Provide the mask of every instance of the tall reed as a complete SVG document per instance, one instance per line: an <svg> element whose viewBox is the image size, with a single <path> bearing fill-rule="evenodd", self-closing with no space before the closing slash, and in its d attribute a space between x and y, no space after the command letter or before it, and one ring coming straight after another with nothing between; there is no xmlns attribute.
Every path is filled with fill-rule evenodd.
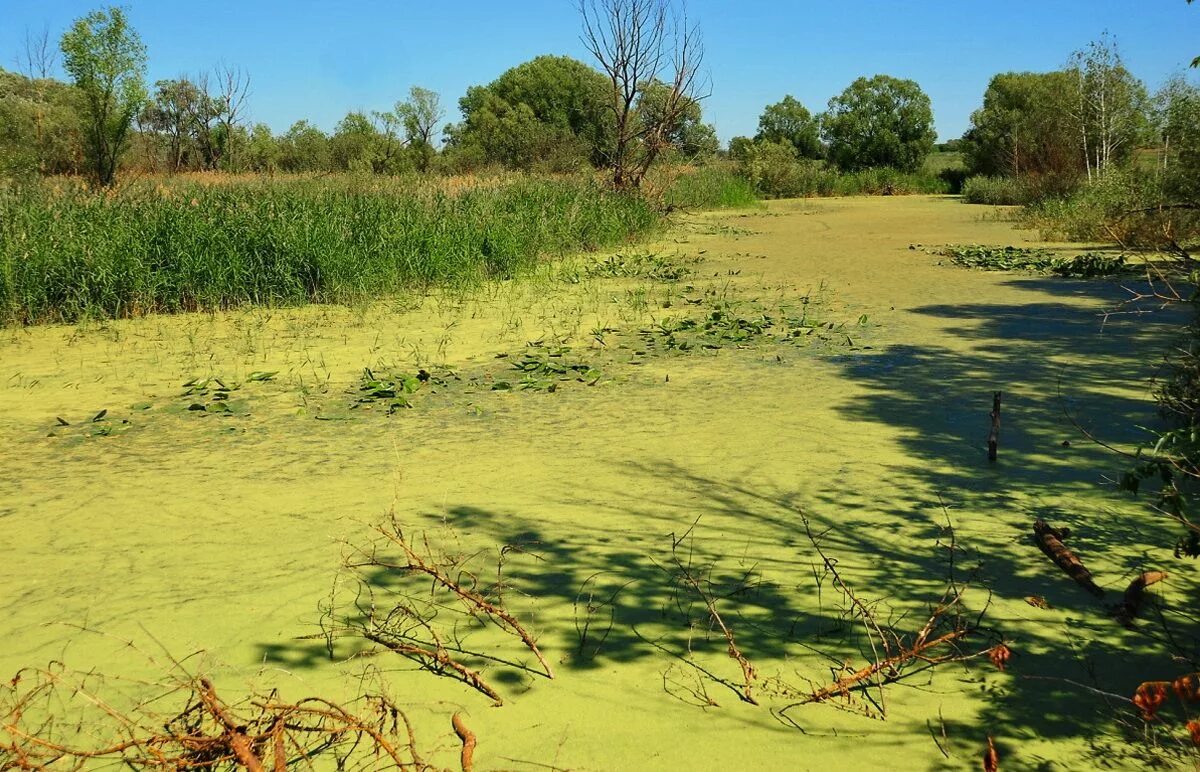
<svg viewBox="0 0 1200 772"><path fill-rule="evenodd" d="M647 232L658 224L661 216L642 199L607 192L588 179L512 179L499 184L448 186L412 181L383 182L351 179L244 180L229 184L138 182L116 191L90 192L74 184L50 183L0 190L0 323L32 323L218 308L247 304L288 305L315 302L351 302L407 288L441 285L467 286L487 279L515 277L534 266L539 257L612 246Z"/></svg>

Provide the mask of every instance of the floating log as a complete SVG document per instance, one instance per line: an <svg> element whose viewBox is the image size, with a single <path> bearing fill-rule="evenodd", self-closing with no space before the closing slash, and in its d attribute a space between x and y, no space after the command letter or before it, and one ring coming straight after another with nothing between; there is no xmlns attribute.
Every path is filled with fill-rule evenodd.
<svg viewBox="0 0 1200 772"><path fill-rule="evenodd" d="M993 407L990 414L991 420L991 427L988 440L988 458L989 462L994 462L997 460L998 442L1000 427L1000 416L1002 392L994 392L993 399Z"/></svg>
<svg viewBox="0 0 1200 772"><path fill-rule="evenodd" d="M1080 560L1063 542L1070 534L1069 528L1058 529L1051 526L1039 517L1034 523L1034 532L1039 546L1048 557L1075 581L1095 597L1103 597L1105 591L1096 585L1090 573Z"/></svg>
<svg viewBox="0 0 1200 772"><path fill-rule="evenodd" d="M1167 573L1159 571L1148 571L1141 574L1132 581L1125 592L1123 600L1114 610L1116 617L1125 625L1131 624L1138 614L1145 599L1145 591L1148 586L1164 580L1168 577Z"/></svg>

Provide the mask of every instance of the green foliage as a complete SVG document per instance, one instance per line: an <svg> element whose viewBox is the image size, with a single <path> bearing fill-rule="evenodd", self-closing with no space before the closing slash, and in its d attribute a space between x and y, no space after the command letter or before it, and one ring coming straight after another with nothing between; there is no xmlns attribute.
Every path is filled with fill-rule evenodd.
<svg viewBox="0 0 1200 772"><path fill-rule="evenodd" d="M135 30L129 27L125 12L118 6L105 10L95 11L76 21L63 36L61 43L65 69L82 95L85 147L92 174L101 185L108 185L113 181L118 161L127 143L130 126L146 97L144 74L146 67L146 50Z"/></svg>
<svg viewBox="0 0 1200 772"><path fill-rule="evenodd" d="M291 172L322 171L331 169L333 162L332 150L329 137L322 131L304 119L292 125L287 132L278 140L278 163L282 170Z"/></svg>
<svg viewBox="0 0 1200 772"><path fill-rule="evenodd" d="M642 88L634 118L650 127L662 126L661 138L678 155L688 159L714 157L720 145L714 127L702 122L702 112L700 102L686 95L681 96L681 106L674 120L668 120L665 114L672 95L672 87L656 80Z"/></svg>
<svg viewBox="0 0 1200 772"><path fill-rule="evenodd" d="M961 193L964 202L973 204L996 205L1024 205L1032 202L1030 196L1031 191L1020 178L976 175L967 178L963 183Z"/></svg>
<svg viewBox="0 0 1200 772"><path fill-rule="evenodd" d="M1079 144L1079 132L1066 103L1074 85L1067 72L1033 73L1010 73L994 75L985 92L983 106L971 115L971 127L963 138L967 166L973 174L989 176L1042 175L1077 176L1083 172L1083 154Z"/></svg>
<svg viewBox="0 0 1200 772"><path fill-rule="evenodd" d="M1200 87L1181 78L1174 78L1167 83L1156 96L1156 115L1162 149L1161 163L1167 197L1175 201L1200 201Z"/></svg>
<svg viewBox="0 0 1200 772"><path fill-rule="evenodd" d="M760 117L755 141L787 142L794 148L798 156L803 158L818 159L824 157L824 150L820 138L820 122L800 102L789 94L778 103L767 106Z"/></svg>
<svg viewBox="0 0 1200 772"><path fill-rule="evenodd" d="M1130 272L1124 255L1098 252L1088 252L1071 256L1061 256L1047 249L1006 246L1002 247L979 245L951 245L941 250L940 254L950 257L954 264L970 268L1007 271L1020 270L1080 278L1096 278Z"/></svg>
<svg viewBox="0 0 1200 772"><path fill-rule="evenodd" d="M36 174L67 174L80 172L78 159L84 154L78 90L52 79L27 77L0 69L0 175L26 176Z"/></svg>
<svg viewBox="0 0 1200 772"><path fill-rule="evenodd" d="M1126 163L1132 156L1138 144L1149 136L1150 101L1144 84L1127 70L1115 43L1106 34L1073 55L1067 73L1071 86L1066 102L1059 104L1073 115L1081 137L1081 148L1089 178Z"/></svg>
<svg viewBox="0 0 1200 772"><path fill-rule="evenodd" d="M1112 168L1069 196L1046 198L1026 208L1022 216L1028 225L1040 230L1044 238L1077 241L1118 241L1130 247L1164 248L1163 234L1173 234L1173 238L1180 243L1188 243L1200 237L1200 213L1191 208L1173 208L1162 176L1152 171Z"/></svg>
<svg viewBox="0 0 1200 772"><path fill-rule="evenodd" d="M666 207L676 209L693 209L742 208L752 206L758 201L752 184L744 177L736 173L736 169L725 163L713 163L693 169L689 169L680 174L666 190L663 196L663 203Z"/></svg>
<svg viewBox="0 0 1200 772"><path fill-rule="evenodd" d="M888 166L908 172L917 172L933 149L936 137L930 100L915 81L878 75L871 78L858 78L839 95L831 99L822 121L823 136L829 146L829 159L844 171L851 171Z"/></svg>
<svg viewBox="0 0 1200 772"><path fill-rule="evenodd" d="M43 185L0 190L0 318L7 322L30 323L257 304L347 302L407 288L512 277L530 269L542 254L559 254L617 244L656 226L659 216L643 199L606 192L587 180L525 180L453 194L405 179L389 184L336 180L184 185L162 191L141 183L107 195Z"/></svg>
<svg viewBox="0 0 1200 772"><path fill-rule="evenodd" d="M742 173L760 195L777 198L789 198L846 195L876 195L937 194L949 192L949 183L937 175L927 171L910 173L891 168L873 168L843 173L823 162L799 158L790 143L762 141L753 144L745 153L745 159L740 166Z"/></svg>
<svg viewBox="0 0 1200 772"><path fill-rule="evenodd" d="M633 278L664 282L677 282L693 276L695 271L691 266L696 260L684 261L674 257L657 253L617 253L585 267L583 276L589 278Z"/></svg>
<svg viewBox="0 0 1200 772"><path fill-rule="evenodd" d="M487 86L472 86L460 101L464 122L447 128L450 144L481 163L499 163L512 168L540 168L556 171L571 171L589 162L598 161L606 146L605 112L607 81L600 73L582 62L562 56L540 56L507 71Z"/></svg>

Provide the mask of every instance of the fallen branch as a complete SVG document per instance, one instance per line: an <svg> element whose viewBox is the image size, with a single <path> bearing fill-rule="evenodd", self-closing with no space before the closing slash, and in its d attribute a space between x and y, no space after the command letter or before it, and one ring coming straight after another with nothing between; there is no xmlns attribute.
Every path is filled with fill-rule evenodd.
<svg viewBox="0 0 1200 772"><path fill-rule="evenodd" d="M1148 586L1164 580L1168 577L1168 573L1157 571L1149 571L1141 574L1132 581L1126 590L1122 602L1114 608L1114 614L1122 623L1127 625L1131 624L1137 616L1145 599L1145 591Z"/></svg>
<svg viewBox="0 0 1200 772"><path fill-rule="evenodd" d="M679 539L672 536L672 560L683 583L699 596L705 606L711 621L720 629L727 644L727 653L740 667L742 674L742 683L736 691L742 701L755 705L759 704L753 694L753 685L757 678L757 673L754 667L739 648L733 631L726 623L717 609L716 602L711 592L702 585L699 579L692 570L690 555L686 567L679 556L678 549L681 543L691 535L700 518L698 518ZM732 688L732 683L721 681Z"/></svg>
<svg viewBox="0 0 1200 772"><path fill-rule="evenodd" d="M462 772L472 772L473 766L473 755L477 742L476 736L466 725L461 713L455 712L452 717L452 725L455 732L462 742L462 747L460 759Z"/></svg>
<svg viewBox="0 0 1200 772"><path fill-rule="evenodd" d="M480 673L454 660L440 643L432 650L406 642L387 639L376 633L364 629L361 634L365 638L394 652L417 660L434 672L440 674L447 668L462 681L472 688L491 698L497 707L503 706L503 700L497 691L484 679Z"/></svg>
<svg viewBox="0 0 1200 772"><path fill-rule="evenodd" d="M516 635L537 659L548 678L554 679L553 669L540 650L534 638L512 614L500 605L492 603L480 594L452 578L435 562L428 560L413 549L408 542L401 527L393 516L389 527L376 526L375 530L402 550L407 562L401 565L387 563L372 555L365 563L351 566L356 567L368 565L426 574L437 584L452 592L470 607L486 614Z"/></svg>
<svg viewBox="0 0 1200 772"><path fill-rule="evenodd" d="M1063 542L1070 534L1069 529L1058 529L1051 526L1039 517L1034 523L1034 531L1039 547L1061 569L1082 587L1097 598L1103 597L1105 591L1095 584L1091 574L1081 561Z"/></svg>
<svg viewBox="0 0 1200 772"><path fill-rule="evenodd" d="M143 699L125 713L115 708L98 693L105 680L98 672L75 673L58 664L44 669L26 669L0 688L0 769L26 770L95 768L97 764L159 770L238 769L281 772L303 763L353 770L378 769L381 760L391 769L418 770L429 768L416 751L416 741L406 715L383 696L366 697L361 715L337 703L313 696L292 704L278 699L274 694L229 705L219 697L212 682L202 676L168 683L166 692ZM175 694L183 694L185 707L170 716L151 712L148 708ZM406 742L399 733L401 721L408 732ZM85 746L88 737L99 738L93 748Z"/></svg>

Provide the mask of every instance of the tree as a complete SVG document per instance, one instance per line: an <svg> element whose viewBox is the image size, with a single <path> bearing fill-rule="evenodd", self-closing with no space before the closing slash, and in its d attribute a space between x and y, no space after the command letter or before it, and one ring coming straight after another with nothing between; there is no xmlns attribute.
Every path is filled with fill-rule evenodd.
<svg viewBox="0 0 1200 772"><path fill-rule="evenodd" d="M0 173L22 174L67 174L79 172L83 150L79 117L80 109L77 90L66 84L47 78L30 78L0 69Z"/></svg>
<svg viewBox="0 0 1200 772"><path fill-rule="evenodd" d="M871 78L858 78L842 93L830 100L822 125L823 137L829 145L830 158L841 169L850 171L876 167L892 167L905 171L917 171L932 150L936 139L930 100L915 81L878 75Z"/></svg>
<svg viewBox="0 0 1200 772"><path fill-rule="evenodd" d="M244 162L245 167L258 172L273 172L278 168L280 160L280 152L279 143L273 135L269 126L263 123L257 123L249 130L245 145Z"/></svg>
<svg viewBox="0 0 1200 772"><path fill-rule="evenodd" d="M1156 123L1162 150L1162 164L1168 196L1172 202L1200 202L1200 87L1180 77L1175 77L1168 81L1156 96Z"/></svg>
<svg viewBox="0 0 1200 772"><path fill-rule="evenodd" d="M174 80L160 80L155 83L153 96L146 103L139 116L138 121L141 130L157 139L165 148L168 166L172 171L179 172L187 166L191 155L195 153L197 143L194 133L194 117L200 110L197 103L206 98L195 84L185 78Z"/></svg>
<svg viewBox="0 0 1200 772"><path fill-rule="evenodd" d="M540 56L507 71L487 86L472 86L459 103L464 120L446 129L451 147L457 151L472 153L486 163L497 163L516 168L529 168L542 161L564 169L599 160L606 144L604 110L606 81L600 73L582 62L563 56Z"/></svg>
<svg viewBox="0 0 1200 772"><path fill-rule="evenodd" d="M671 145L671 132L678 126L688 110L706 96L700 74L704 51L699 28L688 22L684 9L673 0L580 0L579 8L583 21L583 42L607 77L606 105L608 145L604 149L604 159L613 187L618 190L637 190L659 154ZM655 115L638 114L646 90L659 82L667 89L656 103Z"/></svg>
<svg viewBox="0 0 1200 772"><path fill-rule="evenodd" d="M330 170L332 166L329 137L318 128L305 120L295 122L279 141L279 165L281 169L293 172Z"/></svg>
<svg viewBox="0 0 1200 772"><path fill-rule="evenodd" d="M397 102L392 112L377 112L374 117L382 124L380 132L384 139L384 166L390 171L400 165L400 150L407 150L417 168L422 172L427 171L435 155L434 136L437 126L445 115L440 105L440 97L436 92L413 85L407 101ZM404 136L402 141L398 136L402 130Z"/></svg>
<svg viewBox="0 0 1200 772"><path fill-rule="evenodd" d="M1071 77L1069 112L1074 121L1082 155L1089 179L1115 164L1123 162L1129 158L1140 139L1146 136L1149 125L1149 99L1145 86L1126 69L1115 43L1105 36L1072 55L1067 71Z"/></svg>
<svg viewBox="0 0 1200 772"><path fill-rule="evenodd" d="M637 121L650 126L661 126L662 139L683 157L689 159L709 157L716 154L719 144L714 127L703 122L701 105L698 100L685 96L672 117L667 114L672 97L671 87L664 83L654 82L645 87L637 105Z"/></svg>
<svg viewBox="0 0 1200 772"><path fill-rule="evenodd" d="M728 147L728 154L730 159L741 163L747 161L753 151L755 144L754 140L743 136L735 136L730 141Z"/></svg>
<svg viewBox="0 0 1200 772"><path fill-rule="evenodd" d="M377 165L382 158L383 144L384 139L366 114L359 112L350 112L340 121L328 143L330 154L335 167L342 170L361 172L377 171Z"/></svg>
<svg viewBox="0 0 1200 772"><path fill-rule="evenodd" d="M985 92L982 107L971 114L971 127L962 140L968 168L974 174L1011 176L1026 175L1054 175L1064 178L1073 177L1083 172L1083 160L1076 150L1075 132L1068 112L1064 109L1063 100L1070 91L1071 82L1068 73L1058 71L1047 73L1001 73L992 78Z"/></svg>
<svg viewBox="0 0 1200 772"><path fill-rule="evenodd" d="M786 95L780 102L767 106L760 117L758 132L754 139L772 142L786 142L792 145L800 157L818 159L823 157L824 150L821 144L819 122L804 105L790 95Z"/></svg>
<svg viewBox="0 0 1200 772"><path fill-rule="evenodd" d="M63 36L61 42L65 68L83 98L85 147L91 172L98 183L106 186L112 183L121 153L126 145L131 124L146 96L144 81L146 50L135 30L130 27L124 11L117 6L104 10L95 11L76 21Z"/></svg>

